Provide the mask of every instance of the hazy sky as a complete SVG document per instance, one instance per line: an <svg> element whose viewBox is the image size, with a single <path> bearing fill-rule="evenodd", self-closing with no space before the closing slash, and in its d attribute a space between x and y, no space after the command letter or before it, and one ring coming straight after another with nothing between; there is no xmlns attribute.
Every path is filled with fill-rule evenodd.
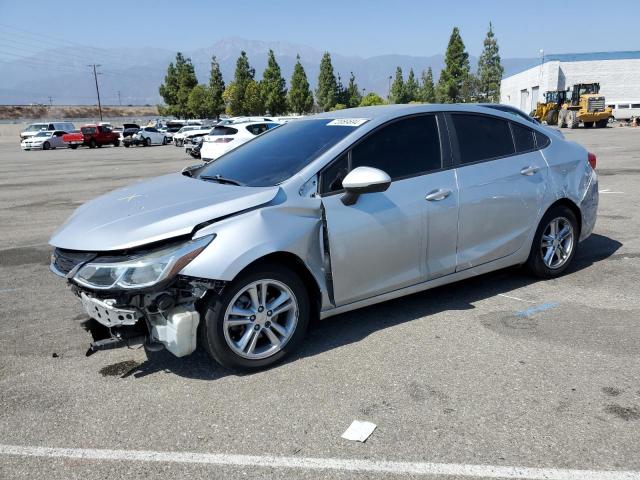
<svg viewBox="0 0 640 480"><path fill-rule="evenodd" d="M548 53L564 53L639 49L640 1L544 0L533 1L463 0L436 1L402 0L315 0L266 0L206 1L192 0L84 1L68 0L57 2L35 0L21 1L0 0L0 60L12 60L19 56L64 40L98 47L155 46L172 50L187 50L207 46L224 37L233 36L259 40L282 40L349 55L370 56L384 54L430 55L444 52L452 27L458 26L470 54L479 54L489 21L493 22L503 57L537 57L541 48ZM29 33L20 35L12 27L21 28Z"/></svg>

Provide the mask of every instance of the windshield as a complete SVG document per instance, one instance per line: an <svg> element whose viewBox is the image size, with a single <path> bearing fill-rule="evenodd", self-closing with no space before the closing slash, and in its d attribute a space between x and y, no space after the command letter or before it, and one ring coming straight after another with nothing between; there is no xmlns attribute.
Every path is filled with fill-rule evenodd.
<svg viewBox="0 0 640 480"><path fill-rule="evenodd" d="M200 127L192 126L187 126L180 128L180 129L178 133L181 133L199 128Z"/></svg>
<svg viewBox="0 0 640 480"><path fill-rule="evenodd" d="M36 134L35 137L47 137L51 136L51 133L53 132L43 131Z"/></svg>
<svg viewBox="0 0 640 480"><path fill-rule="evenodd" d="M314 119L312 120L302 120L285 124L277 128L270 130L212 162L202 167L197 174L197 178L219 176L249 186L273 186L289 178L311 162L319 155L327 150L351 133L358 127L343 124L329 125L332 119Z"/></svg>
<svg viewBox="0 0 640 480"><path fill-rule="evenodd" d="M28 132L38 131L43 129L47 129L48 125L49 124L32 124L34 125L30 125L26 130Z"/></svg>

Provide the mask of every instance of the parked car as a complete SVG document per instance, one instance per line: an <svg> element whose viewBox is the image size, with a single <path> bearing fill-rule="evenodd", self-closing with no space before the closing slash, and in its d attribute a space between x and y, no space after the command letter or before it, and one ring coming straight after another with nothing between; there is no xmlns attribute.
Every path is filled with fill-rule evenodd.
<svg viewBox="0 0 640 480"><path fill-rule="evenodd" d="M160 132L154 127L141 127L136 133L132 135L132 138L144 146L157 145L164 145L167 143L167 139L164 133Z"/></svg>
<svg viewBox="0 0 640 480"><path fill-rule="evenodd" d="M39 123L33 123L29 125L25 130L20 133L20 139L21 141L34 135L39 132L43 130L48 131L52 131L59 130L67 132L71 132L75 130L75 125L71 122L43 122Z"/></svg>
<svg viewBox="0 0 640 480"><path fill-rule="evenodd" d="M281 123L260 121L259 122L234 123L226 125L218 125L213 128L208 135L204 136L204 142L201 151L201 158L205 161L210 161L216 159L225 153L245 143L258 135L281 125Z"/></svg>
<svg viewBox="0 0 640 480"><path fill-rule="evenodd" d="M570 267L580 242L591 234L596 220L598 193L595 156L576 143L548 134L541 126L500 111L473 105L391 105L328 112L291 122L256 138L216 160L108 193L79 208L53 236L52 271L66 278L90 317L111 328L113 337L92 345L92 350L132 344L132 335L145 337L180 357L193 352L199 342L215 360L231 368L255 370L273 364L300 346L311 318L323 318L514 265L523 265L540 278L556 278Z"/></svg>
<svg viewBox="0 0 640 480"><path fill-rule="evenodd" d="M96 124L89 124L81 127L79 131L65 134L62 138L69 148L74 149L83 145L92 148L101 147L105 145L112 145L116 147L120 145L120 138L118 133L112 131L110 127Z"/></svg>
<svg viewBox="0 0 640 480"><path fill-rule="evenodd" d="M67 147L62 138L66 132L58 130L51 131L49 130L43 130L30 137L27 138L21 142L21 146L22 150L34 150L39 149L46 150Z"/></svg>
<svg viewBox="0 0 640 480"><path fill-rule="evenodd" d="M202 132L206 134L211 128L209 127L203 128L199 125L186 125L188 126L181 127L177 133L174 133L172 138L175 146L179 146L180 147L184 145L184 140L188 133L193 132Z"/></svg>
<svg viewBox="0 0 640 480"><path fill-rule="evenodd" d="M200 153L203 142L203 136L196 136L191 139L187 142L185 142L185 153L189 154L192 158L200 158Z"/></svg>

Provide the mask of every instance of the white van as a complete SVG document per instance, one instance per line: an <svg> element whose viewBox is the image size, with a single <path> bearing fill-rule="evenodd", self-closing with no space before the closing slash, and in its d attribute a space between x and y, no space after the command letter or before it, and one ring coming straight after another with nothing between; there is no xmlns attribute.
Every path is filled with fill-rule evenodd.
<svg viewBox="0 0 640 480"><path fill-rule="evenodd" d="M20 133L20 141L33 136L39 132L43 130L47 131L53 131L58 130L66 132L72 132L76 129L72 122L40 122L30 124L25 130Z"/></svg>
<svg viewBox="0 0 640 480"><path fill-rule="evenodd" d="M640 100L633 101L619 101L608 103L608 106L612 108L613 112L612 113L615 120L629 120L633 117L640 117Z"/></svg>

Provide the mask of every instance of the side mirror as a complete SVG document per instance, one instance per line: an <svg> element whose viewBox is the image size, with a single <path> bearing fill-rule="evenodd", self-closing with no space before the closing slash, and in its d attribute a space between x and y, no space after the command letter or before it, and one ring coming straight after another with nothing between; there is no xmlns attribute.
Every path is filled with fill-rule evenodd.
<svg viewBox="0 0 640 480"><path fill-rule="evenodd" d="M364 167L358 167L351 171L344 179L342 183L345 193L341 199L342 203L347 206L355 204L358 198L362 194L369 193L382 192L386 191L390 185L391 179L388 174L381 170L376 168L363 166Z"/></svg>

